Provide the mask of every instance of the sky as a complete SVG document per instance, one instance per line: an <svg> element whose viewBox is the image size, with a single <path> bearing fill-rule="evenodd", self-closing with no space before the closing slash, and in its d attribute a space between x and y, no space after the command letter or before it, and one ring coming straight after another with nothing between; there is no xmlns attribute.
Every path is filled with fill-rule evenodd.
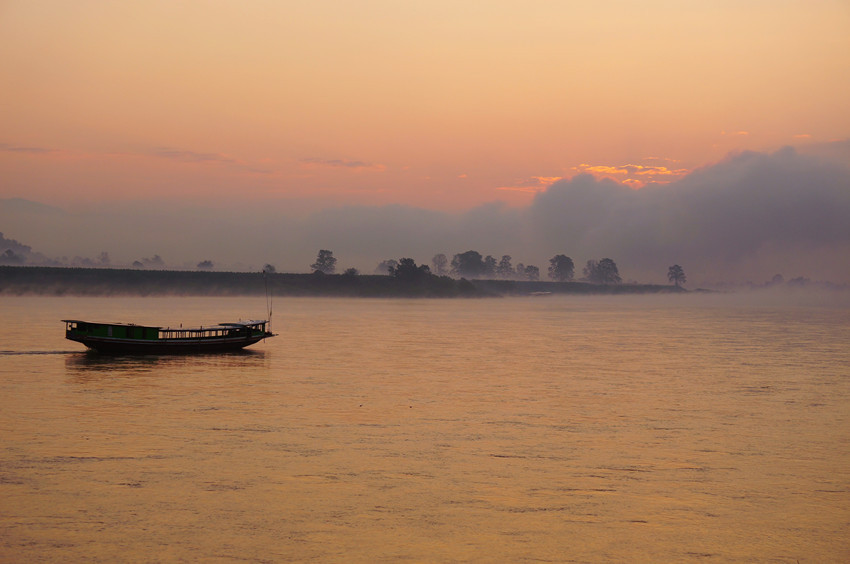
<svg viewBox="0 0 850 564"><path fill-rule="evenodd" d="M175 266L209 259L221 265L275 263L281 270L306 270L319 248L332 248L342 264L369 272L379 260L413 255L419 262L472 249L542 266L554 252L571 255L577 263L609 256L629 269L624 276L665 278L667 264L680 263L695 278L810 275L850 281L850 238L846 232L850 123L850 4L844 0L628 1L441 1L124 1L0 0L0 231L49 256L110 254L117 262L158 254Z"/></svg>

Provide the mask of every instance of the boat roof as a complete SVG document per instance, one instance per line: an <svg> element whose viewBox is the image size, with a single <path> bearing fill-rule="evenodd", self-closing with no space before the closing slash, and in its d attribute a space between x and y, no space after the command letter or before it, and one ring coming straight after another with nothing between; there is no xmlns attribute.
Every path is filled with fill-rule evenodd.
<svg viewBox="0 0 850 564"><path fill-rule="evenodd" d="M223 322L218 324L221 326L228 326L241 327L257 325L265 323L268 323L268 320L245 320L247 321L231 322Z"/></svg>
<svg viewBox="0 0 850 564"><path fill-rule="evenodd" d="M200 327L181 327L180 330L207 329L213 329L217 327L248 327L268 323L268 320L246 320L248 321L230 322L223 322L216 325L212 325ZM94 322L74 319L64 319L60 321L67 323L84 323L92 325L105 325L131 327L140 327L154 329L175 329L170 327L155 326L149 325L142 325L131 323Z"/></svg>
<svg viewBox="0 0 850 564"><path fill-rule="evenodd" d="M66 323L83 323L91 325L105 325L114 326L135 327L139 327L157 329L163 328L159 326L143 325L131 323L102 322L95 322L83 320L73 319L63 319L62 321Z"/></svg>

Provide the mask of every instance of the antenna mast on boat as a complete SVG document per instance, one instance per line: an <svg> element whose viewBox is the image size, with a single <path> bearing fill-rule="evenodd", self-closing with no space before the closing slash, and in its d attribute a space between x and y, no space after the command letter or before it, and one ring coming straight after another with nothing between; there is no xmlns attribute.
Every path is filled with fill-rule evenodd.
<svg viewBox="0 0 850 564"><path fill-rule="evenodd" d="M263 276L265 289L267 310L268 330L270 332L272 332L272 295L270 292L269 288L267 272L266 268L263 268Z"/></svg>

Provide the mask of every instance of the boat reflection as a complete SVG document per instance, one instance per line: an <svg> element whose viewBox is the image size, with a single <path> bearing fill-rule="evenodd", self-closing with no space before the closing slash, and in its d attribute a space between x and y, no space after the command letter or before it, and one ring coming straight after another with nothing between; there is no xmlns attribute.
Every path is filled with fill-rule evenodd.
<svg viewBox="0 0 850 564"><path fill-rule="evenodd" d="M156 373L171 375L187 372L208 372L236 370L247 368L260 368L269 363L270 355L265 350L239 350L234 352L187 355L105 355L92 351L85 351L67 354L65 361L66 372L79 376L109 375L111 376Z"/></svg>

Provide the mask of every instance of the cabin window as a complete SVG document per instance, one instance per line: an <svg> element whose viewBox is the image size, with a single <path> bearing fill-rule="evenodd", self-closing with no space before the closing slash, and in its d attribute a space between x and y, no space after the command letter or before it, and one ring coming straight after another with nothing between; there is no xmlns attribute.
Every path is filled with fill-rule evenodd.
<svg viewBox="0 0 850 564"><path fill-rule="evenodd" d="M107 335L108 337L112 337L113 335L113 327L111 326L109 326L107 330Z"/></svg>

